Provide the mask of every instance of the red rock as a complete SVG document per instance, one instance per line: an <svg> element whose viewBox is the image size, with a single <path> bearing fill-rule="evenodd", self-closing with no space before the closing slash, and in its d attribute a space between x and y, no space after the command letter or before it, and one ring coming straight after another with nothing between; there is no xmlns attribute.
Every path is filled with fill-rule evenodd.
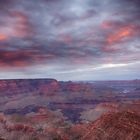
<svg viewBox="0 0 140 140"><path fill-rule="evenodd" d="M138 140L140 137L140 114L136 112L124 111L122 112L114 113L110 113L106 114L101 117L96 121L90 125L88 129L89 129L87 133L86 134L82 136L80 140Z"/></svg>

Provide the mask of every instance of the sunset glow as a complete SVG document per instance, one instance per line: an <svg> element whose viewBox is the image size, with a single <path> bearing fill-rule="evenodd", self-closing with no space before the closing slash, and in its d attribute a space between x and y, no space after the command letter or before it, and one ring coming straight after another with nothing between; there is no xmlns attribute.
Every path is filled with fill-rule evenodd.
<svg viewBox="0 0 140 140"><path fill-rule="evenodd" d="M0 34L0 41L3 41L7 39L6 35L2 34Z"/></svg>
<svg viewBox="0 0 140 140"><path fill-rule="evenodd" d="M131 1L127 0L73 0L69 1L63 0L26 0L22 1L14 0L1 0L0 3L0 78L8 78L9 73L13 73L9 76L12 78L47 78L47 77L56 78L62 80L83 80L96 79L101 80L102 78L107 79L134 79L140 77L139 72L140 64L134 63L140 61L140 20L139 16L140 12L139 7L140 2L136 0ZM78 74L79 70L83 72L83 77ZM63 73L63 75L59 76L59 73ZM126 65L132 63L135 65Z"/></svg>

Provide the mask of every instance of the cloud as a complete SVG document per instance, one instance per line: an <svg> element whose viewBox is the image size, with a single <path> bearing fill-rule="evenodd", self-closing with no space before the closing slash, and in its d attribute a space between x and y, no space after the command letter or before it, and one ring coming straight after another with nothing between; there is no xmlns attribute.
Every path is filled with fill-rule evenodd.
<svg viewBox="0 0 140 140"><path fill-rule="evenodd" d="M85 68L80 68L82 69L79 68L74 70L62 71L58 72L59 74L74 73L83 72L87 72L97 70L109 69L113 68L117 68L124 67L136 64L138 63L139 65L139 62L136 62L132 63L128 63L126 64L124 63L120 64L122 63L118 64L105 64L98 66L91 67Z"/></svg>
<svg viewBox="0 0 140 140"><path fill-rule="evenodd" d="M0 41L3 41L7 39L7 36L3 34L0 34Z"/></svg>
<svg viewBox="0 0 140 140"><path fill-rule="evenodd" d="M73 69L73 71L77 70L77 67L86 69L92 65L94 67L99 66L103 66L109 64L113 64L111 68L115 65L119 67L119 64L125 64L132 63L140 60L139 55L139 48L140 24L139 20L140 12L139 8L140 4L139 0L108 0L104 1L94 0L73 0L69 1L63 0L40 0L42 1L34 0L26 0L22 1L12 0L1 0L0 3L0 65L6 70L8 66L15 69L22 68L27 68L32 69L32 66L36 66L36 70L39 64L59 66L63 74L64 66L70 70ZM35 71L33 75L37 76L39 72ZM47 68L46 73L52 73ZM59 72L56 68L55 73ZM42 76L46 76L42 72ZM120 67L122 69L125 67Z"/></svg>
<svg viewBox="0 0 140 140"><path fill-rule="evenodd" d="M107 40L109 44L112 43L122 40L128 37L132 34L133 30L131 28L127 27L121 29L120 30L113 34L109 36Z"/></svg>

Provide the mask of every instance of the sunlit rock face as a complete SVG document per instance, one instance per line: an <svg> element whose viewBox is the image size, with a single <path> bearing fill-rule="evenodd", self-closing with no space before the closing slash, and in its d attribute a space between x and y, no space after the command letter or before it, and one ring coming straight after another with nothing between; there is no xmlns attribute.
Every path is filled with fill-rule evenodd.
<svg viewBox="0 0 140 140"><path fill-rule="evenodd" d="M128 139L133 140L138 140L140 137L140 127L139 129L140 123L140 114L136 112L127 112L123 111L125 112L111 113L109 113L102 116L99 119L89 126L88 131L80 140L115 140L124 140Z"/></svg>

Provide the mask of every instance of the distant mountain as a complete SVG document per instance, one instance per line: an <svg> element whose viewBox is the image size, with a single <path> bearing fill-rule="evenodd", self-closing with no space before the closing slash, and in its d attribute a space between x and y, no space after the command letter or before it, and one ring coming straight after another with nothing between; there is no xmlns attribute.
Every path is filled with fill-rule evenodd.
<svg viewBox="0 0 140 140"><path fill-rule="evenodd" d="M132 89L136 91L139 91L140 85L140 80L121 81L103 81L85 82L75 82L69 81L65 82L61 81L58 81L54 79L13 79L9 80L0 80L0 95L11 95L33 92L42 94L47 93L48 93L47 95L51 94L52 95L56 92L63 91L68 93L72 92L87 93L93 93L94 91L99 93L103 88L104 90L104 92L109 92L113 89L120 90L124 90L124 92L128 92Z"/></svg>

